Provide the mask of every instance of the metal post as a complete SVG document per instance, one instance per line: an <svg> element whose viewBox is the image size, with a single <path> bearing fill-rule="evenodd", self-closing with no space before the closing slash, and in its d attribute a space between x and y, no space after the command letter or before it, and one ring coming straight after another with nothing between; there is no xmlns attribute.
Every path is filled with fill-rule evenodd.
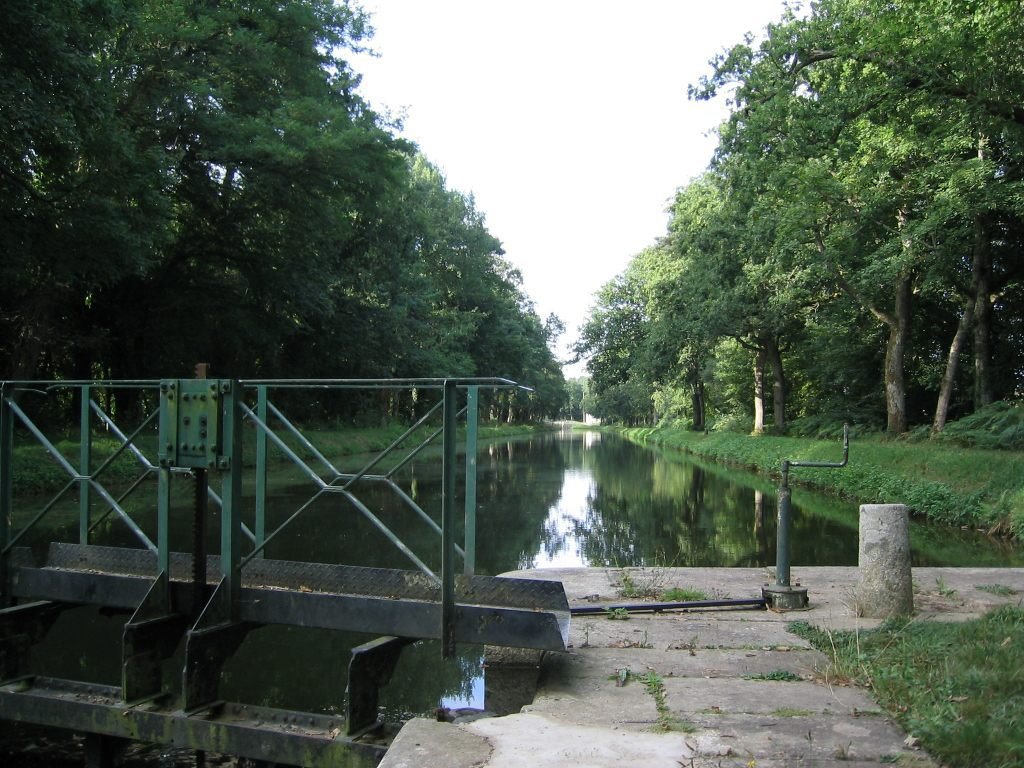
<svg viewBox="0 0 1024 768"><path fill-rule="evenodd" d="M171 472L169 466L160 466L158 470L157 528L157 574L170 574L170 569L169 517L171 490Z"/></svg>
<svg viewBox="0 0 1024 768"><path fill-rule="evenodd" d="M479 385L469 385L467 389L467 403L466 412L467 424L466 433L465 504L464 571L466 575L473 575L475 571L477 479L477 442L478 420L478 403Z"/></svg>
<svg viewBox="0 0 1024 768"><path fill-rule="evenodd" d="M441 625L442 657L450 658L455 654L454 631L455 607L454 570L454 521L456 462L457 458L456 447L457 386L455 382L446 380L443 389L443 457L442 480L442 568Z"/></svg>
<svg viewBox="0 0 1024 768"><path fill-rule="evenodd" d="M782 467L782 482L778 490L777 548L776 553L776 587L791 587L790 562L790 545L792 521L791 496L791 491L788 485L788 476L789 462L784 461Z"/></svg>
<svg viewBox="0 0 1024 768"><path fill-rule="evenodd" d="M242 417L241 402L243 394L241 384L236 380L228 381L220 380L218 396L222 398L223 422L220 469L225 472L222 489L221 530L221 567L225 598L231 621L237 621L241 581L239 571L241 535L242 491Z"/></svg>
<svg viewBox="0 0 1024 768"><path fill-rule="evenodd" d="M159 441L157 507L157 574L169 578L170 566L169 520L171 501L171 468L174 463L176 433L173 427L176 421L176 399L177 386L175 382L165 380L160 383L161 399L161 409L159 419Z"/></svg>
<svg viewBox="0 0 1024 768"><path fill-rule="evenodd" d="M90 385L82 385L80 389L80 431L79 474L88 477L91 473L91 410L90 405L92 389ZM79 544L89 544L89 533L91 525L90 512L90 493L91 487L87 479L79 481Z"/></svg>
<svg viewBox="0 0 1024 768"><path fill-rule="evenodd" d="M776 563L776 581L774 585L764 587L762 594L769 606L777 610L789 610L806 608L809 604L806 588L791 585L791 537L792 517L791 492L788 483L790 467L839 468L847 465L849 457L849 432L848 425L844 425L843 436L843 459L838 462L814 462L783 460L781 466L781 481L778 491L778 509Z"/></svg>
<svg viewBox="0 0 1024 768"><path fill-rule="evenodd" d="M266 430L257 428L256 433L256 474L254 536L254 544L256 557L263 557L265 553L262 547L265 541L266 533L267 469L268 447L268 440ZM260 384L257 388L257 401L256 412L259 419L263 424L268 424L268 387Z"/></svg>
<svg viewBox="0 0 1024 768"><path fill-rule="evenodd" d="M13 509L12 496L13 456L13 431L14 417L7 404L8 388L0 383L0 609L12 605L7 568L7 556L5 552L10 538L10 528Z"/></svg>

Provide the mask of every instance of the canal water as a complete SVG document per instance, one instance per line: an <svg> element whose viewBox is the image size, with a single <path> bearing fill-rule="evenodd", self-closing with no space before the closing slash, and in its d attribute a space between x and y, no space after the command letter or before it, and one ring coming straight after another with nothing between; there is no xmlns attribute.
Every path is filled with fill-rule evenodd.
<svg viewBox="0 0 1024 768"><path fill-rule="evenodd" d="M771 567L775 556L776 493L770 481L697 462L676 452L647 448L601 432L564 432L483 444L478 453L477 573L493 575L523 568L659 566L704 567ZM266 627L253 631L223 671L222 698L285 708L335 713L343 711L349 648L372 638L361 635L286 627ZM330 495L314 502L267 550L267 557L379 567L412 568L402 554L342 498ZM381 702L390 721L433 712L438 707L484 707L482 648L462 646L454 659L442 661L438 644L427 642L407 648ZM34 658L42 674L114 684L120 683L120 636L124 618L81 607L63 615ZM858 506L798 489L793 490L793 566L856 565L858 544ZM943 566L1024 566L1022 552L976 533L913 523L911 537L915 564ZM369 486L359 497L432 568L440 567L440 538L392 495ZM419 460L404 469L400 483L425 510L440 509L441 462L436 457ZM281 482L273 492L267 530L286 519L315 493L309 484ZM136 546L122 526L112 520L96 543ZM77 529L70 515L40 538L74 540ZM172 530L172 547L188 550L191 533L187 523ZM217 520L210 521L210 548L216 552Z"/></svg>

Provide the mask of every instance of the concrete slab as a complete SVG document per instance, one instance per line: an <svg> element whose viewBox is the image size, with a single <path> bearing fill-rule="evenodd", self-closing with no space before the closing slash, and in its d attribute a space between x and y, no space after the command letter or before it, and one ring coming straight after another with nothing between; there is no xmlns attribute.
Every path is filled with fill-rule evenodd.
<svg viewBox="0 0 1024 768"><path fill-rule="evenodd" d="M539 667L539 687L533 700L518 714L453 725L413 719L401 730L381 768L547 768L551 766L665 766L669 768L792 768L796 766L881 766L895 763L908 768L934 768L926 753L905 747L905 734L882 713L866 691L851 687L830 687L821 681L829 659L786 629L796 619L832 630L868 630L880 622L857 617L853 596L858 578L857 568L795 568L792 577L808 589L810 608L800 612L740 611L635 614L625 621L598 616L574 617L570 633L572 648L566 653L547 654ZM1020 604L1024 596L1024 569L964 568L913 569L915 606L919 617L958 620L976 617L1000 605ZM652 589L678 587L701 590L710 597L754 598L773 577L764 569L669 569L626 569L626 582ZM562 581L571 605L605 605L623 601L623 570L602 568L525 571L509 574ZM538 670L538 656L488 649L488 671L499 667L528 676ZM660 676L665 697L660 705L639 679L651 671ZM801 678L796 681L755 679L782 671ZM634 680L619 686L617 672L628 668Z"/></svg>
<svg viewBox="0 0 1024 768"><path fill-rule="evenodd" d="M907 748L904 743L905 735L888 719L881 717L798 716L778 717L767 715L733 715L713 716L705 715L691 722L698 729L685 739L698 758L731 758L721 765L749 765L752 761L760 768L765 765L800 766L848 765L852 763L914 765L930 765L930 760L923 752Z"/></svg>
<svg viewBox="0 0 1024 768"><path fill-rule="evenodd" d="M786 631L787 621L765 618L770 615L765 611L745 611L713 614L709 612L692 613L634 614L627 620L613 620L603 616L574 618L570 628L570 639L574 648L603 647L674 650L729 648L743 648L755 650L782 648L811 648L808 642Z"/></svg>
<svg viewBox="0 0 1024 768"><path fill-rule="evenodd" d="M494 746L494 752L487 768L535 768L539 765L550 766L586 766L590 768L622 768L626 766L643 766L647 768L677 768L688 763L694 754L681 734L629 733L564 722L540 715L529 713L476 721L461 727L487 738Z"/></svg>
<svg viewBox="0 0 1024 768"><path fill-rule="evenodd" d="M685 717L693 713L710 712L732 714L802 713L808 715L854 714L859 711L876 711L877 706L867 693L858 688L831 686L803 681L787 682L733 678L704 679L700 678L663 678L667 705L675 713Z"/></svg>
<svg viewBox="0 0 1024 768"><path fill-rule="evenodd" d="M392 744L378 768L428 768L432 766L454 768L477 768L488 765L493 751L491 744L484 736L449 723L421 718L416 718L406 722Z"/></svg>
<svg viewBox="0 0 1024 768"><path fill-rule="evenodd" d="M653 670L664 677L687 677L704 678L739 677L768 674L772 672L785 671L803 678L814 678L828 663L827 656L815 650L772 651L733 649L694 649L681 653L677 650L603 648L586 648L563 654L552 654L544 668L543 689L548 690L563 687L571 682L582 682L592 678L604 680L621 669L630 668L634 674L641 675Z"/></svg>

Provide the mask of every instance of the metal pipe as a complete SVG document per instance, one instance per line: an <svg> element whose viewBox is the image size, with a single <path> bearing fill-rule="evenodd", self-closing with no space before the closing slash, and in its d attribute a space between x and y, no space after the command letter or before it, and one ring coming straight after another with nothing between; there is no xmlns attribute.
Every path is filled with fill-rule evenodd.
<svg viewBox="0 0 1024 768"><path fill-rule="evenodd" d="M442 529L404 490L393 481L389 479L385 479L388 485L396 495L424 520L435 533L442 535ZM455 552L465 560L466 552L458 544L454 544Z"/></svg>
<svg viewBox="0 0 1024 768"><path fill-rule="evenodd" d="M344 488L348 488L366 474L389 453L421 427L443 404L443 400L436 404L414 424L375 457L362 469L346 481ZM415 455L430 438L414 451L411 455ZM389 478L393 471L386 474Z"/></svg>
<svg viewBox="0 0 1024 768"><path fill-rule="evenodd" d="M791 492L787 484L788 475L787 462L783 462L783 483L778 489L777 545L776 552L776 586L787 587L791 586L790 553L790 547L792 520L791 499Z"/></svg>
<svg viewBox="0 0 1024 768"><path fill-rule="evenodd" d="M735 599L671 602L579 606L569 608L572 616L601 615L619 610L632 613L645 612L652 612L656 613L666 611L711 609L716 608L766 608L767 601L763 598Z"/></svg>
<svg viewBox="0 0 1024 768"><path fill-rule="evenodd" d="M800 461L784 459L781 464L781 483L778 489L777 521L776 574L776 588L791 588L791 539L792 517L791 491L788 485L790 467L821 468L840 468L848 465L849 455L849 424L843 424L843 459L838 462L820 462Z"/></svg>
<svg viewBox="0 0 1024 768"><path fill-rule="evenodd" d="M288 458L305 472L310 479L322 489L328 484L316 473L289 447L257 416L255 412L239 399L238 406L248 419L254 422L259 429L263 430L279 449L283 451Z"/></svg>
<svg viewBox="0 0 1024 768"><path fill-rule="evenodd" d="M94 400L90 399L89 406L93 410L108 429L123 443L128 443L129 439L117 425L103 410ZM155 469L156 467L142 452L133 442L128 448L144 466L149 469ZM152 420L158 416L159 411L154 411L143 423L142 427L134 433L137 435L141 428L149 424Z"/></svg>
<svg viewBox="0 0 1024 768"><path fill-rule="evenodd" d="M473 575L475 571L476 539L477 473L478 394L479 386L471 386L467 388L466 421L464 525L464 571L466 575Z"/></svg>
<svg viewBox="0 0 1024 768"><path fill-rule="evenodd" d="M343 495L403 553L412 562L426 575L437 584L441 584L441 580L423 561L418 558L406 544L402 541L354 495L347 491L342 491Z"/></svg>
<svg viewBox="0 0 1024 768"><path fill-rule="evenodd" d="M266 409L275 416L290 433L309 451L324 465L327 470L336 476L340 474L339 470L302 434L266 396L267 386L261 386L261 404L265 404ZM266 417L262 414L259 416L266 421Z"/></svg>
<svg viewBox="0 0 1024 768"><path fill-rule="evenodd" d="M441 638L443 658L452 658L455 653L454 628L455 612L454 538L456 462L457 458L456 443L457 390L455 381L448 381L444 387L442 491L442 553Z"/></svg>

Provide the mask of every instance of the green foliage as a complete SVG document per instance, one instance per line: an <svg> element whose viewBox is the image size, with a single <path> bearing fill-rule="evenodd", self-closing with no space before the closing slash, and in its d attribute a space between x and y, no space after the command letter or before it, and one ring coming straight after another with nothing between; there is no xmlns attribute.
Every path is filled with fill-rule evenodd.
<svg viewBox="0 0 1024 768"><path fill-rule="evenodd" d="M1017 726L1020 699L1024 698L1024 678L1018 672L1024 663L1024 610L1007 606L977 620L960 623L928 622L899 620L888 622L875 631L829 633L798 622L790 628L833 658L831 676L851 678L869 686L880 704L910 733L919 738L923 747L943 764L971 767L1020 765L1024 742Z"/></svg>
<svg viewBox="0 0 1024 768"><path fill-rule="evenodd" d="M1020 115L1024 78L1011 42L1024 35L1024 20L1011 3L937 3L921 0L895 4L881 0L821 0L799 15L789 8L761 41L745 40L715 58L710 72L689 90L693 99L712 99L728 91L732 112L720 129L716 157L707 173L678 190L665 238L633 259L626 271L604 289L581 341L600 397L639 381L653 394L657 423L690 423L698 430L787 433L815 436L843 421L899 435L918 424L962 445L1018 447L1023 439L1019 419L1001 411L976 429L966 423L946 437L942 427L949 418L981 410L995 400L1019 397L1024 381L1024 349L1019 331L1024 304L1019 255L1024 235L1024 132ZM610 408L606 418L635 425L635 417ZM934 488L916 502L934 506Z"/></svg>
<svg viewBox="0 0 1024 768"><path fill-rule="evenodd" d="M1021 401L999 401L977 411L955 422L948 424L940 435L939 439L970 447L1019 451L1024 449L1024 408Z"/></svg>
<svg viewBox="0 0 1024 768"><path fill-rule="evenodd" d="M485 402L486 411L503 420L554 417L562 405L564 382L551 348L561 321L539 318L471 197L447 188L442 175L373 111L358 93L359 78L346 59L364 45L369 29L358 5L328 0L202 4L174 0L88 1L51 7L18 0L7 7L0 35L0 103L6 118L0 128L0 301L0 378L149 378L182 374L198 359L212 363L215 373L243 377L505 376L535 386L534 394Z"/></svg>
<svg viewBox="0 0 1024 768"><path fill-rule="evenodd" d="M659 599L664 602L691 602L709 600L708 595L703 591L698 589L682 587L672 587L661 592Z"/></svg>
<svg viewBox="0 0 1024 768"><path fill-rule="evenodd" d="M862 503L906 503L913 512L948 525L979 527L1020 537L1024 531L1024 458L1017 452L959 448L937 442L924 444L889 440L852 433L849 465L839 470L794 469L790 475L790 484L814 486ZM642 441L676 448L720 463L751 469L777 480L783 459L809 461L836 461L842 456L839 434L828 440L766 436L758 437L722 432L700 435L680 429L658 428L627 431L627 435Z"/></svg>
<svg viewBox="0 0 1024 768"><path fill-rule="evenodd" d="M750 680L763 681L798 682L802 680L800 676L789 671L781 670L775 670L765 673L749 675L744 676L744 679Z"/></svg>

